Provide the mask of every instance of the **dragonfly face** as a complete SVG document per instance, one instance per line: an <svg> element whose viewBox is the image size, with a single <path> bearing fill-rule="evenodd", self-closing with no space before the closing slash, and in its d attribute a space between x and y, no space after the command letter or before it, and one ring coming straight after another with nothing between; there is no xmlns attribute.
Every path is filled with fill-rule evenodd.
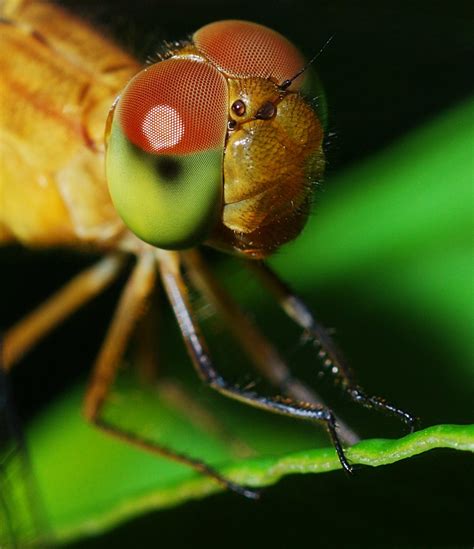
<svg viewBox="0 0 474 549"><path fill-rule="evenodd" d="M206 241L212 245L251 257L262 258L298 234L306 221L313 184L322 176L324 161L322 149L323 132L318 116L301 94L305 74L296 79L304 65L303 58L294 46L279 34L263 26L243 21L223 21L205 26L194 34L192 41L169 53L168 58L143 70L128 83L111 113L107 153L107 178L114 205L126 224L139 238L162 249L185 249Z"/></svg>

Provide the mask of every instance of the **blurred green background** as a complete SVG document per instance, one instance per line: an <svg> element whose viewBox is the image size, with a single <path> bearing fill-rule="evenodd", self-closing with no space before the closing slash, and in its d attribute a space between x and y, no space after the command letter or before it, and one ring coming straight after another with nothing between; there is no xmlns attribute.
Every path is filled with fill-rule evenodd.
<svg viewBox="0 0 474 549"><path fill-rule="evenodd" d="M325 184L317 193L314 213L304 236L281 251L272 263L309 302L325 325L335 328L338 341L367 390L385 396L420 416L423 427L440 423L472 423L474 378L473 354L472 237L473 176L472 153L473 107L467 100L473 91L470 70L474 37L470 3L413 2L409 4L372 2L322 2L311 4L289 1L224 3L220 2L134 2L95 3L63 2L89 17L145 59L164 40L180 39L209 21L236 17L254 20L275 28L298 44L310 56L333 34L333 42L318 61L318 70L326 89L329 106L328 169ZM258 505L226 493L142 517L96 539L83 540L70 547L188 546L197 542L216 547L244 545L285 547L305 540L325 546L473 546L471 517L474 470L472 455L440 450L386 467L360 470L348 481L341 472L287 478L268 490ZM59 329L24 360L13 375L14 395L25 422L83 376L97 351L120 288L119 283ZM0 311L2 329L24 314L92 259L57 252L33 253L16 249L2 251L2 280L8 296ZM209 254L214 266L284 351L300 376L315 380L307 349L298 346L298 334L261 294L248 273L231 260ZM400 437L404 428L395 421L345 403L324 379L320 390L363 437ZM192 375L168 310L165 316L166 341L163 368L170 375L175 364ZM226 358L228 341L210 325L209 330L213 354ZM241 380L252 380L252 370L234 369ZM285 432L289 424L270 423Z"/></svg>

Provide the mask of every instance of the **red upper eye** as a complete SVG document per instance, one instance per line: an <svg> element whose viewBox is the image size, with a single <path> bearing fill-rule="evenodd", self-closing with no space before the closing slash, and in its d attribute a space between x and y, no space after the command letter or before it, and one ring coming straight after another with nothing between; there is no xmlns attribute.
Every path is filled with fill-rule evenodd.
<svg viewBox="0 0 474 549"><path fill-rule="evenodd" d="M203 27L194 34L193 41L202 53L221 70L231 76L248 78L252 77L273 78L279 83L292 78L304 65L303 58L295 46L280 34L261 25L244 21L231 20L212 23Z"/></svg>
<svg viewBox="0 0 474 549"><path fill-rule="evenodd" d="M137 146L147 152L158 154L184 154L222 147L225 137L227 117L227 86L224 78L211 64L187 59L169 59L146 68L133 78L125 89L117 106L120 124L128 139Z"/></svg>

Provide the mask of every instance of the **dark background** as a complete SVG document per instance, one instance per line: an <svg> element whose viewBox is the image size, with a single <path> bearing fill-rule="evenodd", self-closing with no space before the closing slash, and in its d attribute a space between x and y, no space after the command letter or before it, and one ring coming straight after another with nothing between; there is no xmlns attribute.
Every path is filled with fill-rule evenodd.
<svg viewBox="0 0 474 549"><path fill-rule="evenodd" d="M241 2L142 1L128 2L62 2L85 15L144 59L165 40L182 39L207 22L228 18L248 19L271 26L295 42L309 57L318 51L331 35L335 37L316 65L326 89L330 113L330 129L335 135L328 144L328 177L374 153L472 93L473 13L471 2L346 2L339 0L309 3L285 1ZM263 501L255 505L228 493L141 518L101 538L78 543L70 547L188 546L192 545L287 547L305 542L313 546L472 547L473 456L445 450L421 456L381 469L361 469L350 482L339 472L288 478L266 491ZM390 387L391 394L401 392L401 404L416 411L418 400L433 400L425 422L466 422L462 403L470 402L466 387L443 389L443 368L450 362L442 342L433 343L419 326L412 326L403 318L385 317L385 313L346 295L352 316L333 306L339 288L318 297L320 315L344 334L342 345L355 363L362 365L362 376L367 380L378 367L349 328L353 322L364 324L374 340L371 351L383 350L389 362L404 359L397 387ZM74 317L29 355L12 375L15 400L24 420L44 406L50 398L84 375L84 366L92 363L120 288L120 282ZM0 312L1 329L8 326L93 259L60 252L31 252L15 248L1 251L3 296ZM420 361L433 364L433 394L423 394L424 380L417 377L416 364ZM400 349L410 348L409 356L402 356Z"/></svg>

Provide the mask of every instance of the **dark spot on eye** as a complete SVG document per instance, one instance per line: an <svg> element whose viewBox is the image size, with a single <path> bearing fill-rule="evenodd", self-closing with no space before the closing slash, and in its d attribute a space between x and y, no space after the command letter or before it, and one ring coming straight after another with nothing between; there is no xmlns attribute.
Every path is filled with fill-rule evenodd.
<svg viewBox="0 0 474 549"><path fill-rule="evenodd" d="M246 106L245 104L241 99L237 100L233 103L231 108L234 113L238 116L242 116L244 115L246 111Z"/></svg>
<svg viewBox="0 0 474 549"><path fill-rule="evenodd" d="M237 124L237 122L236 121L231 119L231 120L228 121L228 129L232 131L233 130L236 128Z"/></svg>
<svg viewBox="0 0 474 549"><path fill-rule="evenodd" d="M268 120L274 117L276 113L276 107L271 101L267 101L259 108L256 114L256 119Z"/></svg>
<svg viewBox="0 0 474 549"><path fill-rule="evenodd" d="M162 157L157 157L156 164L156 169L161 178L167 181L173 181L177 179L180 175L182 171L182 166L178 159L164 156Z"/></svg>

